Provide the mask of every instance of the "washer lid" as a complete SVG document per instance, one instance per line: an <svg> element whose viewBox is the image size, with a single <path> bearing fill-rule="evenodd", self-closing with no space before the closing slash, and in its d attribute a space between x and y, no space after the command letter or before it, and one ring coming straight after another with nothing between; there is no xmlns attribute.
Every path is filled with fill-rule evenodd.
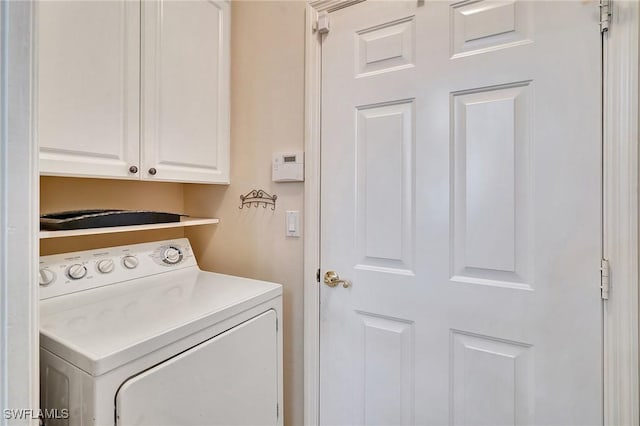
<svg viewBox="0 0 640 426"><path fill-rule="evenodd" d="M207 327L280 295L282 290L279 284L201 271L195 267L168 273L40 301L40 345L92 375L97 376Z"/></svg>

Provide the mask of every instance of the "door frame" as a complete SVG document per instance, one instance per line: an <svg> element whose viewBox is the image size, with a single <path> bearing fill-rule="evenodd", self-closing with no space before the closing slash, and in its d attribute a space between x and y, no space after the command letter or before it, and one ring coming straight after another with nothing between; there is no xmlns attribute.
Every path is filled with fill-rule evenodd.
<svg viewBox="0 0 640 426"><path fill-rule="evenodd" d="M638 134L639 96L638 71L640 28L640 6L637 2L613 0L612 6L611 26L606 36L603 52L603 240L603 257L609 260L611 271L611 291L603 310L603 392L604 426L640 424L639 358L638 313L639 296L638 287L638 242L638 178ZM304 254L304 425L319 425L320 343L320 290L319 279L320 251L320 183L321 99L321 37L315 29L318 16L323 13L330 13L364 0L316 0L307 2L305 21L305 133Z"/></svg>
<svg viewBox="0 0 640 426"><path fill-rule="evenodd" d="M32 2L9 1L1 0L0 5L0 180L0 277L0 406L1 413L0 424L38 424L39 392L39 367L38 286L37 281L38 262L39 200L38 155L37 145L33 137L33 88L34 80L33 27L34 7ZM7 419L6 409L24 410L11 419Z"/></svg>

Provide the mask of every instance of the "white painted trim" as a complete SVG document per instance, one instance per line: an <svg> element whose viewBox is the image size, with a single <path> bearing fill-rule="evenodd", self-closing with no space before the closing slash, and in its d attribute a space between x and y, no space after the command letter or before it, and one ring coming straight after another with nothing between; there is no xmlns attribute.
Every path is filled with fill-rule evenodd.
<svg viewBox="0 0 640 426"><path fill-rule="evenodd" d="M604 100L604 138L603 161L604 174L603 227L603 255L609 260L611 271L611 290L609 298L604 304L604 425L639 425L640 407L638 359L638 204L638 79L640 4L635 1L613 1L612 23L606 38L603 58Z"/></svg>
<svg viewBox="0 0 640 426"><path fill-rule="evenodd" d="M366 0L316 0L309 3L310 6L316 13L321 12L327 12L329 13L364 1Z"/></svg>
<svg viewBox="0 0 640 426"><path fill-rule="evenodd" d="M313 29L317 20L318 13L335 11L365 0L317 0L307 3L305 31L305 159L304 246L304 414L304 425L319 425L319 380L320 376L319 345L319 307L320 301L319 286L316 280L316 273L319 267L320 255L319 245L320 237L320 165L321 101L321 38Z"/></svg>
<svg viewBox="0 0 640 426"><path fill-rule="evenodd" d="M0 38L1 42L0 75L0 297L1 308L0 321L0 409L39 409L39 385L38 362L39 350L37 280L38 256L38 218L39 204L38 152L32 133L32 75L34 60L32 44L33 16L33 2L0 1ZM38 424L38 419L7 420L3 410L0 424Z"/></svg>
<svg viewBox="0 0 640 426"><path fill-rule="evenodd" d="M304 236L304 344L304 425L319 425L319 286L316 280L316 273L319 267L320 215L320 147L321 81L321 41L318 34L312 31L319 11L308 3L306 10L305 41L305 151L306 163L305 167Z"/></svg>
<svg viewBox="0 0 640 426"><path fill-rule="evenodd" d="M315 0L307 3L305 19L305 159L304 250L304 375L304 425L319 425L319 396L320 362L319 357L320 321L319 314L320 296L316 273L320 265L320 161L321 109L321 36L314 31L319 12L332 12L365 0Z"/></svg>

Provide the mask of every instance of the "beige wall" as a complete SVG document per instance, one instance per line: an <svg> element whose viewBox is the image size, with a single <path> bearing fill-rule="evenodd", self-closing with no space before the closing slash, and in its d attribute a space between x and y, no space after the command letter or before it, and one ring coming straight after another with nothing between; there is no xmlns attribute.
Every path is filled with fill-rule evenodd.
<svg viewBox="0 0 640 426"><path fill-rule="evenodd" d="M156 210L220 218L220 224L200 227L41 240L41 255L173 238L190 237L200 267L207 270L278 282L284 285L284 331L285 421L287 426L303 425L303 239L285 237L284 211L298 209L302 220L303 183L275 183L271 181L270 163L272 152L303 149L304 40L304 1L233 1L232 6L231 89L231 185L227 186L48 177L41 178L41 213L75 209L111 208ZM261 189L278 196L276 210L251 207L239 210L240 196L253 189Z"/></svg>
<svg viewBox="0 0 640 426"><path fill-rule="evenodd" d="M228 187L196 185L185 186L185 207L192 215L220 217L220 225L206 229L188 229L184 232L191 240L202 268L219 272L278 282L284 285L284 329L285 423L290 426L303 425L303 238L285 237L284 211L299 210L302 218L303 196L303 183L275 183L271 181L271 154L278 151L303 150L304 70L304 19L305 1L237 1L232 3L231 94L231 138L231 183ZM239 210L240 196L253 189L261 189L278 196L276 210L251 207Z"/></svg>
<svg viewBox="0 0 640 426"><path fill-rule="evenodd" d="M138 210L151 210L178 213L184 213L183 184L168 183L113 180L52 177L40 177L40 208L42 214L68 210L108 208ZM40 254L44 255L153 241L184 237L184 230L179 228L165 230L133 232L66 238L42 239L40 246Z"/></svg>

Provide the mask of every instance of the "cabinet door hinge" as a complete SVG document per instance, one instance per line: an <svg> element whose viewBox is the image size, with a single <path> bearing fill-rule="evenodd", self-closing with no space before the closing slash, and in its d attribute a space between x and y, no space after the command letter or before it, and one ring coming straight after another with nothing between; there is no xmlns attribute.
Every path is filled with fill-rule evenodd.
<svg viewBox="0 0 640 426"><path fill-rule="evenodd" d="M277 402L276 407L277 418L279 418L279 402L278 404Z"/></svg>
<svg viewBox="0 0 640 426"><path fill-rule="evenodd" d="M330 29L329 15L326 11L319 13L319 14L313 28L313 31L319 33L320 35L328 33Z"/></svg>
<svg viewBox="0 0 640 426"><path fill-rule="evenodd" d="M317 269L316 278L316 280L319 284L320 282L320 269Z"/></svg>
<svg viewBox="0 0 640 426"><path fill-rule="evenodd" d="M610 272L609 261L606 259L602 259L601 262L601 287L600 285L601 291L601 296L603 300L609 300L610 282Z"/></svg>
<svg viewBox="0 0 640 426"><path fill-rule="evenodd" d="M276 328L276 332L280 331L279 330L279 321L277 317L276 319L276 323L275 321Z"/></svg>
<svg viewBox="0 0 640 426"><path fill-rule="evenodd" d="M612 0L601 0L599 5L600 9L600 29L601 33L606 33L609 29L611 21L612 11L612 3L611 5Z"/></svg>

